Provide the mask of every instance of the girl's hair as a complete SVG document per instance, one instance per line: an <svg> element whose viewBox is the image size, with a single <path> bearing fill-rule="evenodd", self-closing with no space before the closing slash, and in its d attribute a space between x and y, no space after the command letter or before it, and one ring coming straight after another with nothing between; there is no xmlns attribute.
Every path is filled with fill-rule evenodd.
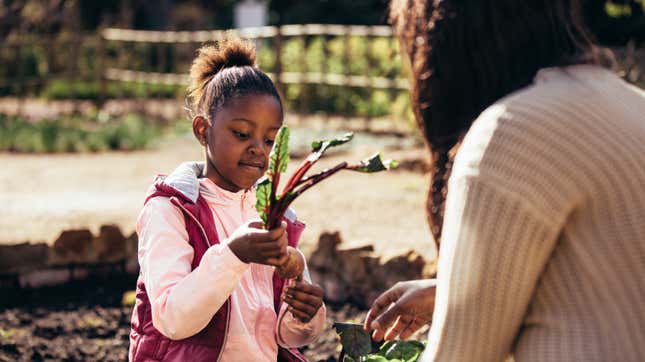
<svg viewBox="0 0 645 362"><path fill-rule="evenodd" d="M279 101L282 108L282 102L274 84L268 76L256 66L256 54L254 45L248 41L228 35L214 45L203 46L198 50L198 54L192 64L190 71L190 82L188 98L193 114L203 116L210 120L214 119L217 110L224 106L232 99L243 96L260 94L273 96Z"/></svg>
<svg viewBox="0 0 645 362"><path fill-rule="evenodd" d="M393 0L390 11L390 21L400 41L401 47L411 64L412 78L411 96L417 123L424 136L431 151L433 162L432 183L427 202L428 220L437 245L439 245L447 182L452 162L449 153L483 110L502 97L531 83L539 68L597 62L596 50L580 21L578 0Z"/></svg>

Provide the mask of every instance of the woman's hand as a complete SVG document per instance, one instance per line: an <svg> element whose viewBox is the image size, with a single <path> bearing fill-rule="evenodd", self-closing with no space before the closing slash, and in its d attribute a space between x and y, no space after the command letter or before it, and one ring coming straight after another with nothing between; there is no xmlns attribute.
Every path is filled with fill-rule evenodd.
<svg viewBox="0 0 645 362"><path fill-rule="evenodd" d="M394 339L398 336L401 340L408 338L417 330L431 321L434 307L436 288L436 279L431 279L400 282L379 296L374 302L365 320L364 327L367 331L373 331L373 339L379 341L383 339L390 340Z"/></svg>
<svg viewBox="0 0 645 362"><path fill-rule="evenodd" d="M284 264L288 258L287 251L287 247L288 243L286 229L286 222L283 221L279 227L271 230L264 230L261 221L250 221L237 229L230 237L231 241L227 245L240 260L246 263L253 263L277 266Z"/></svg>
<svg viewBox="0 0 645 362"><path fill-rule="evenodd" d="M283 301L288 304L288 311L292 313L293 316L302 322L305 323L309 322L316 314L323 304L323 291L321 287L315 284L311 284L303 281L291 280L284 290L283 297Z"/></svg>

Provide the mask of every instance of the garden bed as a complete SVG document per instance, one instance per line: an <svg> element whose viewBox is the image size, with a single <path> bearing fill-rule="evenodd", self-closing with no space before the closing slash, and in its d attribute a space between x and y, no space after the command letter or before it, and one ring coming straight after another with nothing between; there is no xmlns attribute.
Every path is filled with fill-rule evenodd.
<svg viewBox="0 0 645 362"><path fill-rule="evenodd" d="M131 276L122 278L112 278L97 285L96 281L72 283L61 287L43 288L36 290L6 290L5 295L11 295L0 310L0 362L39 361L126 361L129 342L130 320L132 307L122 305L122 295L135 284ZM324 334L313 344L303 349L310 361L335 361L339 353L338 337L332 327L334 321L362 321L366 312L348 304L344 305L328 305L327 324Z"/></svg>

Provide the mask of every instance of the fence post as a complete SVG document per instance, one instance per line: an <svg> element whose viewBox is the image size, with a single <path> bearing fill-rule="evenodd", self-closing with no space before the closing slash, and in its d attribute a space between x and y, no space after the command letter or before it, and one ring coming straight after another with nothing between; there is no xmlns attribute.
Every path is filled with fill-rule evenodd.
<svg viewBox="0 0 645 362"><path fill-rule="evenodd" d="M365 53L366 63L366 67L364 75L367 79L371 79L371 70L374 65L373 50L375 42L374 32L372 27L369 27L368 30L366 37L365 35L366 40ZM363 119L364 123L363 127L366 132L371 131L371 125L372 110L369 106ZM366 86L368 96L373 99L374 93L374 89L371 82ZM373 102L370 100L370 104Z"/></svg>
<svg viewBox="0 0 645 362"><path fill-rule="evenodd" d="M344 26L343 29L345 39L344 56L343 54L344 63L344 67L345 83L343 86L344 91L346 92L346 96L344 97L343 110L346 116L350 117L351 103L351 99L352 89L349 83L349 80L352 72L350 64L351 64L351 51L352 51L350 42L352 38L351 30L348 26Z"/></svg>
<svg viewBox="0 0 645 362"><path fill-rule="evenodd" d="M97 42L97 55L98 59L97 64L95 71L95 76L97 80L99 85L98 94L95 105L97 109L101 109L104 105L107 97L107 84L105 74L105 69L106 63L105 61L107 53L106 48L106 44L107 40L104 39L103 32L104 27L102 25L98 30L98 34L96 38Z"/></svg>
<svg viewBox="0 0 645 362"><path fill-rule="evenodd" d="M22 47L24 43L23 40L24 40L21 33L17 38L19 40L16 44L16 61L18 74L17 75L17 79L16 94L18 95L17 110L17 115L21 115L24 107L24 103L26 95L24 93L24 70L22 58Z"/></svg>
<svg viewBox="0 0 645 362"><path fill-rule="evenodd" d="M286 91L285 86L282 81L282 73L283 69L282 64L282 26L277 26L276 28L277 30L274 41L275 61L275 67L274 71L275 75L275 81L276 87L282 99L286 101Z"/></svg>

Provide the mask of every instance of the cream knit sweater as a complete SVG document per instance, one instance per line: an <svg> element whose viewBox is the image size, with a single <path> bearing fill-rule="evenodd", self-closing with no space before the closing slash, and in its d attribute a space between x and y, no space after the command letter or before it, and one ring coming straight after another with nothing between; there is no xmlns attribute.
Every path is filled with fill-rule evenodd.
<svg viewBox="0 0 645 362"><path fill-rule="evenodd" d="M439 263L436 305L424 361L501 361L510 356L517 361L645 361L645 92L629 85L607 70L594 66L541 69L532 85L506 97L484 111L470 129L458 153L450 180Z"/></svg>

